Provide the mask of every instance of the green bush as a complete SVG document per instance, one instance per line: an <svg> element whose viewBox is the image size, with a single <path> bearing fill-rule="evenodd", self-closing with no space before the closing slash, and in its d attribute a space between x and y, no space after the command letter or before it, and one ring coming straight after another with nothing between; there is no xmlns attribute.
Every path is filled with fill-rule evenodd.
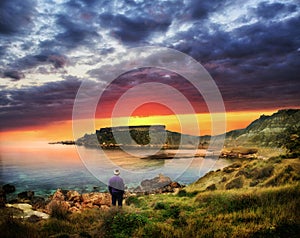
<svg viewBox="0 0 300 238"><path fill-rule="evenodd" d="M145 202L143 198L140 198L136 196L131 196L129 197L125 200L125 204L129 206L129 205L133 204L136 207L140 207L145 204Z"/></svg>
<svg viewBox="0 0 300 238"><path fill-rule="evenodd" d="M108 212L106 216L103 218L103 222L102 229L105 233L104 232L104 237L111 238L120 238L131 237L134 231L148 223L148 218L140 214L128 213L124 213L126 212L115 210L113 210Z"/></svg>
<svg viewBox="0 0 300 238"><path fill-rule="evenodd" d="M154 205L154 209L157 210L167 209L168 207L168 205L162 202L158 202Z"/></svg>
<svg viewBox="0 0 300 238"><path fill-rule="evenodd" d="M185 190L180 190L177 195L179 197L194 197L199 193L197 191L189 192L188 192Z"/></svg>

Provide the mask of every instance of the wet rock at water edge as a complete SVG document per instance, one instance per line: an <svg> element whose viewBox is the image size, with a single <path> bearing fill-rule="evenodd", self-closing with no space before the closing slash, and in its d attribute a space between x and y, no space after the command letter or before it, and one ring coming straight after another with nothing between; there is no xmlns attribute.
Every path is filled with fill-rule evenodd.
<svg viewBox="0 0 300 238"><path fill-rule="evenodd" d="M2 186L2 188L6 194L12 193L16 191L15 186L10 184L6 184Z"/></svg>

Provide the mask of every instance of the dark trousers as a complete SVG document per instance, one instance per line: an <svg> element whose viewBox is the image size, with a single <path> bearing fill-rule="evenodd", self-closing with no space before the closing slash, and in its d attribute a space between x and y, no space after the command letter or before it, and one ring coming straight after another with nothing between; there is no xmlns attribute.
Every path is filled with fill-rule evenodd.
<svg viewBox="0 0 300 238"><path fill-rule="evenodd" d="M112 195L112 205L115 206L116 206L116 202L118 202L118 206L120 206L121 208L122 204L123 196L123 192L114 192L110 195Z"/></svg>

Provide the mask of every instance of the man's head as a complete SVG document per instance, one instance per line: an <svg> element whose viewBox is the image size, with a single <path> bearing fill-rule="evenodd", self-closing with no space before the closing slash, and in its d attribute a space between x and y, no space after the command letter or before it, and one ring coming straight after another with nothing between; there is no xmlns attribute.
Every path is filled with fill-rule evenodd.
<svg viewBox="0 0 300 238"><path fill-rule="evenodd" d="M120 173L121 172L117 169L114 170L114 175L118 176Z"/></svg>

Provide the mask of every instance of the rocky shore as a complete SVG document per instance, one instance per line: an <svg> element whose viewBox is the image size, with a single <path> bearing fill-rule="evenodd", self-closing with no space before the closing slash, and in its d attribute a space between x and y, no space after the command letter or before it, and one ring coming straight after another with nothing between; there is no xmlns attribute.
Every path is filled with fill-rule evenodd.
<svg viewBox="0 0 300 238"><path fill-rule="evenodd" d="M104 210L110 209L111 203L111 195L107 192L100 192L80 193L74 190L69 190L57 189L52 196L46 198L35 195L34 191L25 191L17 194L16 198L9 201L6 200L7 194L17 192L14 186L6 183L0 190L0 209L3 208L11 209L15 217L24 218L34 221L48 218L52 215L56 216L62 214L79 213L86 209L90 209L94 208ZM151 194L170 193L174 193L184 186L171 180L170 178L161 174L152 179L147 179L141 182L140 186L136 188L126 190L124 197L124 204L128 197Z"/></svg>

